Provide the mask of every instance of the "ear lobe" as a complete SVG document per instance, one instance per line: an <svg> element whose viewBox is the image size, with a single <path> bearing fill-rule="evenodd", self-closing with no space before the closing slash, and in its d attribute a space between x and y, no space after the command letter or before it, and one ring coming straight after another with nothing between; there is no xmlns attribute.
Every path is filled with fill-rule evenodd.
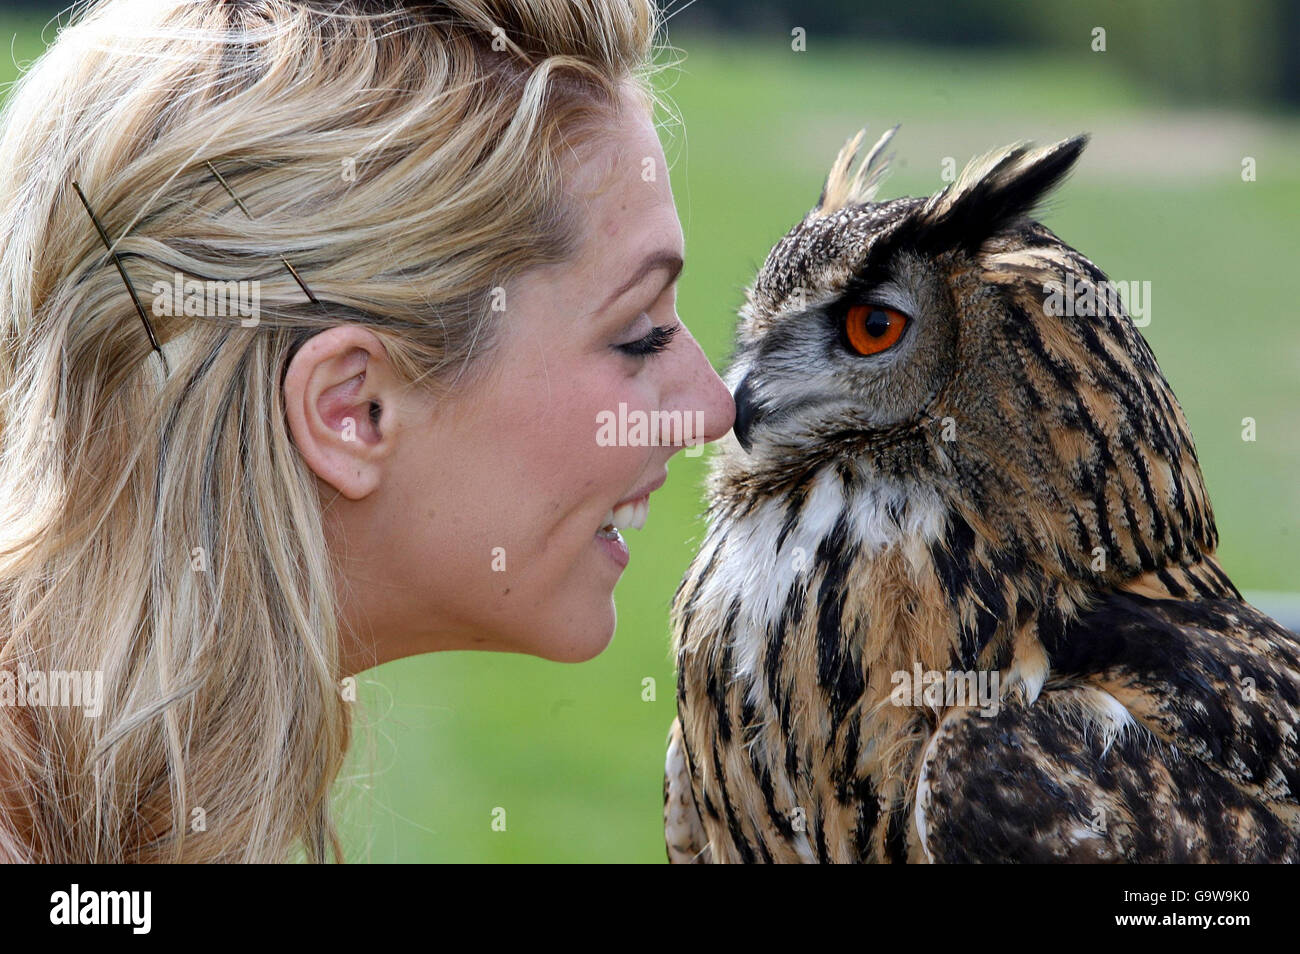
<svg viewBox="0 0 1300 954"><path fill-rule="evenodd" d="M1018 143L971 161L953 184L928 199L917 218L922 244L939 249L960 246L974 252L990 237L1030 214L1064 178L1081 154L1089 139L1088 134L1082 134L1036 150L1025 143Z"/></svg>

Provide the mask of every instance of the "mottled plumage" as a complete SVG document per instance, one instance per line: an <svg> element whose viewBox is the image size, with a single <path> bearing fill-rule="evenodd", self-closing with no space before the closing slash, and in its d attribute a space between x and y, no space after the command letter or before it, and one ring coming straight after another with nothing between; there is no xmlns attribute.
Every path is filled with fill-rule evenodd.
<svg viewBox="0 0 1300 954"><path fill-rule="evenodd" d="M887 132L850 179L861 133L837 157L817 206L773 248L746 298L729 379L738 403L735 431L712 460L707 537L675 595L672 616L678 664L678 714L670 738L664 798L669 857L675 861L1271 861L1300 859L1300 644L1293 634L1245 603L1214 557L1218 536L1186 419L1145 342L1118 300L1101 295L1096 314L1059 314L1050 290L1072 278L1077 293L1107 280L1094 264L1027 216L1081 155L1084 136L1039 149L1017 144L978 160L935 196L873 202ZM1001 704L996 713L944 699L896 705L897 674L921 671L997 674ZM868 311L873 335L903 326L895 345L864 356L845 326Z"/></svg>

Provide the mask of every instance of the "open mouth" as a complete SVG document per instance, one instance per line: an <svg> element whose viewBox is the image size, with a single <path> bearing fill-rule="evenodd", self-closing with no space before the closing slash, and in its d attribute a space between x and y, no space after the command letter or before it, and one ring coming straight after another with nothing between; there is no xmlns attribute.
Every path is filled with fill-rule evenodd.
<svg viewBox="0 0 1300 954"><path fill-rule="evenodd" d="M604 524L597 530L597 535L609 539L621 539L621 530L634 529L640 530L644 527L648 514L648 494L638 498L625 502L607 512Z"/></svg>
<svg viewBox="0 0 1300 954"><path fill-rule="evenodd" d="M640 530L645 526L649 509L649 496L666 482L667 474L666 468L659 477L633 491L636 495L616 505L608 511L602 525L595 533L596 538L606 541L610 553L615 557L617 562L626 564L627 550L621 531L632 529Z"/></svg>

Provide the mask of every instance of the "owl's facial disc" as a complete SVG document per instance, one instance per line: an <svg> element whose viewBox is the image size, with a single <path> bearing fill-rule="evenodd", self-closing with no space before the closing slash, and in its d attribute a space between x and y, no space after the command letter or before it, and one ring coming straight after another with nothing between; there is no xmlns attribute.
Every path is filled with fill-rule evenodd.
<svg viewBox="0 0 1300 954"><path fill-rule="evenodd" d="M887 272L878 268L819 292L808 306L785 309L766 324L765 333L738 353L733 375L737 419L732 432L748 453L762 440L781 450L847 436L868 449L877 437L895 439L899 428L921 418L950 372L954 323L951 306L931 262L903 252L891 261Z"/></svg>

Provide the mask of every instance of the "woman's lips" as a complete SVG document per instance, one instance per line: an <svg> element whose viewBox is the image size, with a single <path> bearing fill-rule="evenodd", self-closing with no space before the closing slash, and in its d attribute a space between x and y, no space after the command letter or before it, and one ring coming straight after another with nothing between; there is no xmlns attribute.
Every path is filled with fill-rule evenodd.
<svg viewBox="0 0 1300 954"><path fill-rule="evenodd" d="M630 558L629 551L620 531L624 529L642 529L647 521L650 494L666 481L667 474L666 470L657 479L638 489L633 496L617 504L607 512L604 523L596 532L597 541L620 570L626 567Z"/></svg>
<svg viewBox="0 0 1300 954"><path fill-rule="evenodd" d="M626 543L616 528L607 535L603 527L596 535L594 542L604 550L620 571L628 565L630 558L630 554Z"/></svg>
<svg viewBox="0 0 1300 954"><path fill-rule="evenodd" d="M612 507L607 513L599 532L614 531L625 529L642 529L645 525L648 514L648 500L650 495L665 483L667 475L666 469L659 477L637 489L630 497Z"/></svg>
<svg viewBox="0 0 1300 954"><path fill-rule="evenodd" d="M610 510L606 517L606 523L596 531L597 542L601 545L620 570L626 567L630 559L630 553L620 530L629 528L640 529L644 526L648 512L648 493L647 495L624 503Z"/></svg>

